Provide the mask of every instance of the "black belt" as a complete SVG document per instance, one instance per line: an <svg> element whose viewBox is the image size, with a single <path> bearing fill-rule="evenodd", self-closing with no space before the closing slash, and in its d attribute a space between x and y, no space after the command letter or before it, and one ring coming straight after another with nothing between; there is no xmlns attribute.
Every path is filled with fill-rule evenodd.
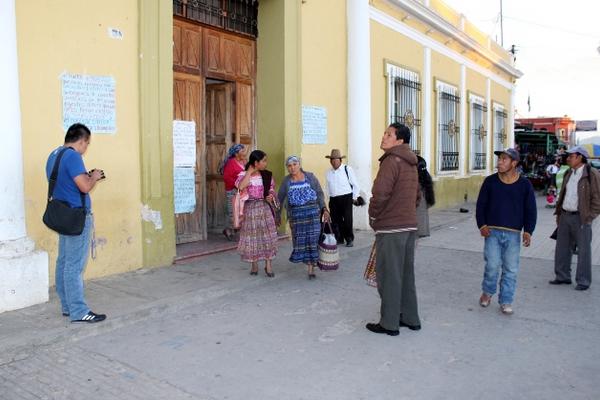
<svg viewBox="0 0 600 400"><path fill-rule="evenodd" d="M566 214L573 215L578 215L579 213L579 211L568 211L563 209L562 212Z"/></svg>

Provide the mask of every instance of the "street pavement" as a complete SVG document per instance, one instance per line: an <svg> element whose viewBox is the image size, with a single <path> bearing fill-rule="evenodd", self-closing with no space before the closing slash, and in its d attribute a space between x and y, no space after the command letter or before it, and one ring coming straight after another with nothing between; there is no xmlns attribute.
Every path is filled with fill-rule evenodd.
<svg viewBox="0 0 600 400"><path fill-rule="evenodd" d="M379 300L376 289L365 285L362 275L374 236L368 232L359 232L353 248L340 248L341 268L334 272L318 272L316 280L308 281L304 267L289 263L290 242L282 242L274 264L275 278L267 278L262 270L256 278L235 252L221 253L176 266L128 273L87 282L87 298L94 311L108 313L107 321L92 325L72 324L62 317L54 294L49 303L0 315L0 400L45 399L480 399L596 399L600 366L600 298L594 284L587 292L576 292L572 286L551 287L553 242L548 237L554 227L552 211L544 208L540 198L539 221L531 249L523 251L513 316L502 316L496 303L485 310L478 305L483 266L482 241L475 226L473 204L463 205L471 212L462 214L455 209L431 211L432 236L418 241L416 263L416 279L423 330L415 332L402 328L399 337L371 334L363 325L378 320ZM596 251L593 270L597 275L600 265ZM595 242L600 234L595 228Z"/></svg>

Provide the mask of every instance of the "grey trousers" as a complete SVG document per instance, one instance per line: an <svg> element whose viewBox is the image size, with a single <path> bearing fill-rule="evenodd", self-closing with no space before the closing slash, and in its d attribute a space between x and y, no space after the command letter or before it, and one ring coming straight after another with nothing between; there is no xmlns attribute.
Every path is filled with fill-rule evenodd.
<svg viewBox="0 0 600 400"><path fill-rule="evenodd" d="M560 215L554 259L556 279L566 281L571 279L571 264L574 244L576 244L578 253L577 259L576 283L585 286L590 286L591 282L591 249L592 233L591 224L581 224L580 214L572 214L564 212Z"/></svg>
<svg viewBox="0 0 600 400"><path fill-rule="evenodd" d="M416 231L405 232L376 235L376 273L379 293L381 300L381 314L380 325L386 329L398 330L400 321L409 325L420 325L420 320L418 315L417 298L415 285L414 262Z"/></svg>

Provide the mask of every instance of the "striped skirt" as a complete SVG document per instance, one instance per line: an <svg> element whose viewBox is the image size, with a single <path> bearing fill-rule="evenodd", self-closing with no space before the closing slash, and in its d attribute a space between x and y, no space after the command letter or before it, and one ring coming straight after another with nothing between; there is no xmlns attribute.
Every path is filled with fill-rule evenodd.
<svg viewBox="0 0 600 400"><path fill-rule="evenodd" d="M293 250L288 261L296 263L316 264L319 258L318 247L321 226L320 221L320 209L316 203L311 203L301 206L288 206L287 213L291 228L293 244Z"/></svg>
<svg viewBox="0 0 600 400"><path fill-rule="evenodd" d="M269 260L275 257L277 250L277 232L273 216L269 206L264 200L250 200L245 202L243 218L240 231L240 238L237 249L241 256L241 260L248 262L255 262L261 260Z"/></svg>
<svg viewBox="0 0 600 400"><path fill-rule="evenodd" d="M237 189L233 189L225 192L226 196L225 211L225 228L228 229L233 229L233 199L237 191Z"/></svg>

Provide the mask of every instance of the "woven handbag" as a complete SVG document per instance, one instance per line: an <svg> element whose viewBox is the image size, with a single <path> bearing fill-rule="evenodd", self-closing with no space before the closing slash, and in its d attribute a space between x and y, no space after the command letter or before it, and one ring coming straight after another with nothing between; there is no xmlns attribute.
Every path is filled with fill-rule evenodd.
<svg viewBox="0 0 600 400"><path fill-rule="evenodd" d="M337 241L333 232L330 222L326 222L321 225L321 234L320 234L318 247L319 257L317 265L320 270L329 271L339 269L339 256L337 244Z"/></svg>
<svg viewBox="0 0 600 400"><path fill-rule="evenodd" d="M377 287L376 272L376 246L374 242L373 244L367 264L365 268L364 274L364 278L369 286Z"/></svg>

